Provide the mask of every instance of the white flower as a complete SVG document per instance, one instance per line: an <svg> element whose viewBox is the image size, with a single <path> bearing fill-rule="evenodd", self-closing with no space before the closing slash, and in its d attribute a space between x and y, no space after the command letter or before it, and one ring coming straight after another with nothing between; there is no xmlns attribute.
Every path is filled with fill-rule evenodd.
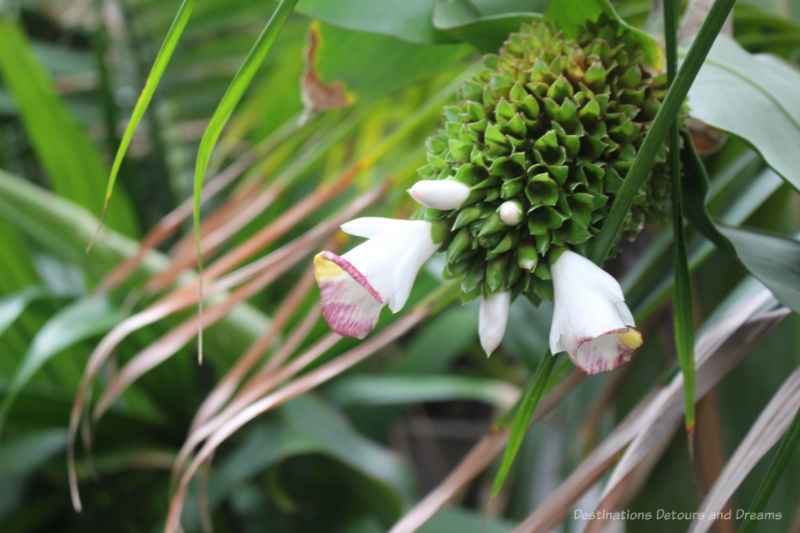
<svg viewBox="0 0 800 533"><path fill-rule="evenodd" d="M499 206L498 211L500 218L506 225L513 226L519 224L522 220L522 209L519 202L510 200L504 202Z"/></svg>
<svg viewBox="0 0 800 533"><path fill-rule="evenodd" d="M635 349L642 344L642 335L635 329L633 317L625 302L621 287L614 278L589 260L571 251L565 251L551 267L554 290L554 312L549 341L552 354L565 350L577 367L590 374L611 370L629 361Z"/></svg>
<svg viewBox="0 0 800 533"><path fill-rule="evenodd" d="M509 313L511 298L511 292L501 292L481 300L479 311L479 336L481 345L488 356L498 347L502 340L506 329Z"/></svg>
<svg viewBox="0 0 800 533"><path fill-rule="evenodd" d="M369 217L361 217L341 225L343 232L369 239L341 256L328 251L321 252L314 258L315 276L320 289L322 312L327 324L338 334L349 337L364 338L376 325L381 310L387 303L392 312L398 312L406 302L419 269L440 247L431 240L431 222Z"/></svg>
<svg viewBox="0 0 800 533"><path fill-rule="evenodd" d="M412 198L417 202L425 207L443 210L451 210L460 207L470 194L470 187L460 182L453 180L422 180L415 183L408 191Z"/></svg>

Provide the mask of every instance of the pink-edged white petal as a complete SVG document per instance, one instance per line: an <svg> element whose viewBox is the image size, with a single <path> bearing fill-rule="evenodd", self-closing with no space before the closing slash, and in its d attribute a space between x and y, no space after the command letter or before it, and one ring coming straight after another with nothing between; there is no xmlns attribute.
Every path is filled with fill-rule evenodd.
<svg viewBox="0 0 800 533"><path fill-rule="evenodd" d="M460 182L453 180L422 180L415 183L408 191L412 198L417 202L425 207L443 210L451 210L460 207L470 194L470 187Z"/></svg>
<svg viewBox="0 0 800 533"><path fill-rule="evenodd" d="M375 327L382 308L388 303L393 313L399 311L406 302L419 269L440 247L431 240L431 222L364 217L346 223L341 227L346 232L358 235L369 235L369 239L341 256L326 251L315 256L315 277L320 288L321 302L323 314L331 329L344 336L363 338Z"/></svg>
<svg viewBox="0 0 800 533"><path fill-rule="evenodd" d="M481 300L479 311L479 337L481 345L488 357L500 344L506 330L510 307L511 299L511 292L501 292Z"/></svg>
<svg viewBox="0 0 800 533"><path fill-rule="evenodd" d="M384 304L378 293L369 283L349 262L332 252L324 251L314 257L314 272L320 291L322 314L331 329L340 335L362 339L375 327Z"/></svg>
<svg viewBox="0 0 800 533"><path fill-rule="evenodd" d="M588 374L612 370L630 360L634 351L642 344L642 336L634 327L633 316L625 303L622 289L614 278L589 260L571 251L565 251L551 267L554 289L554 311L549 340L552 353L566 351L576 365Z"/></svg>

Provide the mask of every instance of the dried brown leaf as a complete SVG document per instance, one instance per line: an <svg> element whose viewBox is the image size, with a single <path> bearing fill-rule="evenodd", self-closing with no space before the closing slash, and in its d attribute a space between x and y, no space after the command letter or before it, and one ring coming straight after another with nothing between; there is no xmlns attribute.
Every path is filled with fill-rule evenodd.
<svg viewBox="0 0 800 533"><path fill-rule="evenodd" d="M511 428L503 430L490 432L483 436L478 442L450 473L422 500L411 509L391 528L390 533L411 533L423 526L430 518L450 501L470 482L482 472L505 448ZM585 377L582 373L574 372L542 398L531 419L531 424L540 420L548 413Z"/></svg>
<svg viewBox="0 0 800 533"><path fill-rule="evenodd" d="M165 531L171 533L178 531L181 511L189 483L197 470L214 452L219 445L240 428L258 416L322 384L367 358L417 325L431 313L434 305L428 304L413 309L373 337L316 369L290 382L278 390L252 403L228 420L211 435L181 475L177 488L171 498Z"/></svg>

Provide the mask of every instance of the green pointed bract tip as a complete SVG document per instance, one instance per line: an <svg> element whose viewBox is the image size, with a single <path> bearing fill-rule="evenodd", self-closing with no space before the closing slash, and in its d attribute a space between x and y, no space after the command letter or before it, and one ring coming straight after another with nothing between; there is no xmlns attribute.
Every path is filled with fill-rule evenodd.
<svg viewBox="0 0 800 533"><path fill-rule="evenodd" d="M666 91L666 79L644 62L645 55L634 38L610 20L603 19L589 26L581 37L568 39L543 22L525 26L510 37L499 53L485 56L482 70L463 84L458 94L459 103L444 110L444 126L426 142L428 164L419 170L421 179L454 179L470 187L470 195L459 208L449 211L426 210L423 217L434 222L436 242L441 242L447 259L444 275L449 278L461 277L464 301L505 291L527 296L533 302L553 299L550 265L563 250L585 246L597 234ZM634 238L645 222L665 218L669 211L669 177L666 148L659 153L654 170L625 221L623 237ZM522 219L506 217L507 224L498 214L500 205L511 202L520 207Z"/></svg>

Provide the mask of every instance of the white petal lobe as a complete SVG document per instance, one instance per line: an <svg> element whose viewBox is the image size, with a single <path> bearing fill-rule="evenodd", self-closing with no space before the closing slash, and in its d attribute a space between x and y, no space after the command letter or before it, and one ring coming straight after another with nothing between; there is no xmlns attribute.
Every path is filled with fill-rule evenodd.
<svg viewBox="0 0 800 533"><path fill-rule="evenodd" d="M506 329L509 313L511 296L510 292L502 292L481 300L479 312L479 336L481 345L488 357L500 344Z"/></svg>

